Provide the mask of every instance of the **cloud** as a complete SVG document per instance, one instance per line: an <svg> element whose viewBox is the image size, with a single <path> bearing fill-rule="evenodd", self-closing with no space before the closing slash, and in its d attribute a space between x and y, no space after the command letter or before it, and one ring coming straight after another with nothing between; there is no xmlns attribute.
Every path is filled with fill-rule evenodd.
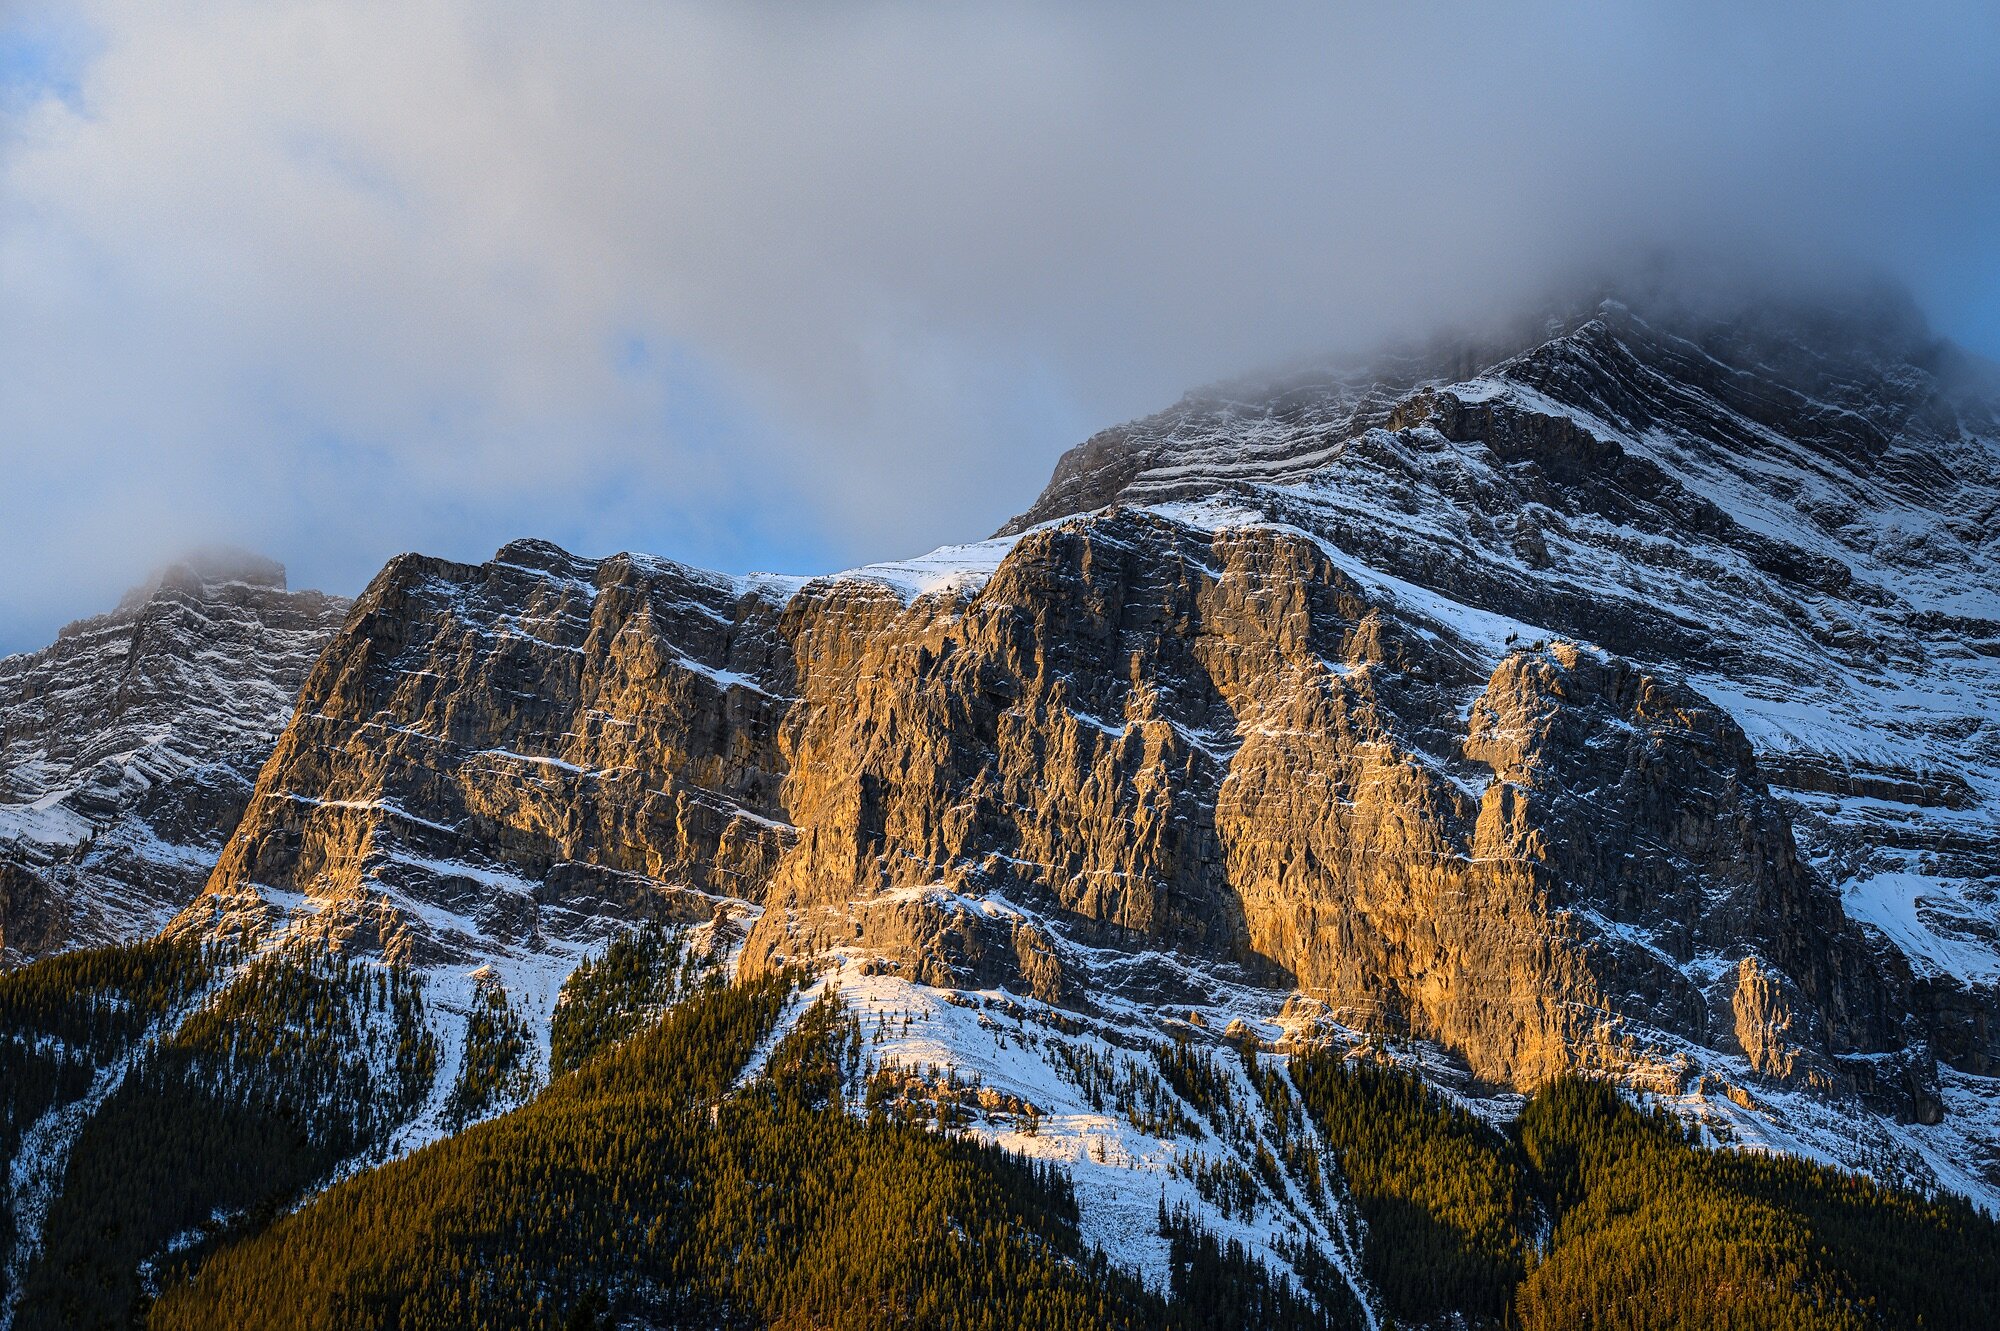
<svg viewBox="0 0 2000 1331"><path fill-rule="evenodd" d="M348 2L78 3L14 9L0 31L0 646L29 646L179 543L226 538L271 551L302 581L353 591L388 554L411 547L477 558L511 535L542 533L591 553L634 547L730 567L826 568L983 533L1027 504L1062 446L1200 382L1318 349L1338 350L1510 308L1567 274L1663 245L1901 273L1945 323L2000 349L1999 17L1988 6L1393 6L989 4Z"/></svg>

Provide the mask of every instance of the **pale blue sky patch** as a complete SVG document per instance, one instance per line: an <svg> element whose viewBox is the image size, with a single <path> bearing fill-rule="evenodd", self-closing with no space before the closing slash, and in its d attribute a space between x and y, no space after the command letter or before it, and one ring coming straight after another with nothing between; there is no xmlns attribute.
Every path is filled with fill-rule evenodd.
<svg viewBox="0 0 2000 1331"><path fill-rule="evenodd" d="M395 213L406 212L413 205L404 187L382 163L350 145L345 145L318 131L298 128L282 136L287 155L300 170L323 174L349 191Z"/></svg>
<svg viewBox="0 0 2000 1331"><path fill-rule="evenodd" d="M0 17L0 114L11 114L45 98L57 98L78 114L83 110L82 75L99 42L79 20L61 16L54 6L42 6Z"/></svg>

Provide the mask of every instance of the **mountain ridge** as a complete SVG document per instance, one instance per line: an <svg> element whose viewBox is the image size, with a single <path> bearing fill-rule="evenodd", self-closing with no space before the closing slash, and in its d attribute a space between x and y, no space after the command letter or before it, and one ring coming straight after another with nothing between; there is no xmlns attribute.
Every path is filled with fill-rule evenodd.
<svg viewBox="0 0 2000 1331"><path fill-rule="evenodd" d="M541 540L512 541L484 565L400 555L368 586L325 642L202 887L164 937L229 956L362 958L421 991L436 1073L380 1147L394 1156L528 1101L557 1070L550 1035L571 981L650 921L689 931L706 966L738 984L806 983L736 1082L748 1086L812 1000L836 993L898 1105L1062 1172L1076 1192L1081 1239L1162 1290L1186 1252L1170 1213L1292 1276L1336 1270L1372 1325L1363 1226L1347 1200L1312 1208L1287 1083L1261 1083L1256 1059L1346 1055L1411 1070L1473 1123L1514 1123L1526 1094L1584 1073L1667 1109L1706 1142L1798 1156L2000 1207L2000 594L2000 400L1976 367L1907 319L1802 314L1674 326L1604 303L1494 360L1458 347L1376 383L1295 378L1278 393L1205 394L1079 445L1032 508L993 539L821 578L728 577L637 554L584 560Z"/></svg>
<svg viewBox="0 0 2000 1331"><path fill-rule="evenodd" d="M744 956L751 970L829 948L878 953L898 976L948 986L961 976L1067 1002L1187 947L1229 987L1246 963L1292 973L1315 946L1276 901L1245 914L1234 888L1301 872L1358 884L1350 846L1415 866L1430 850L1340 821L1313 833L1309 809L1253 806L1227 792L1294 786L1315 771L1394 779L1420 826L1473 827L1450 803L1533 786L1470 758L1478 709L1568 734L1537 759L1570 778L1634 696L1682 697L1659 714L1745 717L1749 731L1646 721L1642 746L1591 781L1626 800L1605 829L1587 801L1540 823L1564 782L1494 824L1508 862L1561 890L1531 950L1576 934L1581 1011L1624 1015L1514 1048L1461 1028L1445 1045L1503 1084L1582 1062L1678 1091L1707 1057L1747 1059L1748 1076L1874 1098L1895 1117L1933 1124L1996 1064L1983 961L1959 978L1936 960L1990 950L1991 837L1960 831L1991 797L1994 737L1977 723L1988 658L1933 556L1991 568L1993 543L1945 510L1997 493L1992 442L1939 410L1922 373L1892 373L1897 400L1871 418L1723 372L1627 310L1607 308L1472 381L1418 387L1332 450L1309 420L1304 451L1260 482L1196 477L1192 500L1140 487L1141 505L1064 518L911 563L805 581L724 579L637 556L586 562L541 543L515 543L487 567L400 560L362 598L360 615L308 684L317 752L273 764L247 827L181 929L268 927L303 908L312 929L478 955L483 939L513 948L552 921L581 940L673 881L684 911L756 910ZM1870 942L1813 881L1845 855L1873 854L1877 877L1909 870L1871 840L1890 794L1959 839L1961 862L1922 889L1941 909L1908 915L1851 890ZM1894 542L1810 513L1785 528L1755 488L1746 507L1721 482L1779 456L1823 460L1798 493L1854 498L1872 477L1919 499L1932 485L1938 522ZM1338 1011L1435 1034L1453 1002L1481 1012L1476 965L1379 983L1352 975L1330 991ZM1935 667L1957 692L1858 754L1840 744L1867 725L1882 684ZM1717 899L1660 905L1710 872L1739 885L1796 882L1786 906L1745 906L1719 955L1698 941ZM1666 795L1647 794L1647 766L1679 744L1771 769L1783 802L1770 806L1757 778L1691 759ZM1443 921L1418 893L1376 920L1398 976ZM1654 818L1659 862L1635 880L1615 864L1563 858L1562 846L1628 836ZM1826 697L1827 729L1803 728L1755 696L1766 686ZM1974 634L1963 655L1895 640L1903 617ZM1863 338L1844 360L1792 354L1842 392L1854 363L1885 363ZM1556 699L1606 689L1605 720L1578 724ZM1281 751L1265 730L1322 735L1352 751ZM1793 437L1736 409L1765 399L1764 414L1804 413ZM1948 475L1906 456L1949 446L1962 463ZM1989 1144L1931 1162L1963 1180ZM1493 1010L1532 1011L1548 997L1532 983ZM1859 1000L1819 972L1835 966L1875 999ZM1702 814L1687 801L1710 775L1723 782ZM1217 991L1214 976L1193 980L1168 1002ZM379 742L342 748L362 719ZM1387 739L1387 769L1358 755ZM448 738L455 758L421 757Z"/></svg>

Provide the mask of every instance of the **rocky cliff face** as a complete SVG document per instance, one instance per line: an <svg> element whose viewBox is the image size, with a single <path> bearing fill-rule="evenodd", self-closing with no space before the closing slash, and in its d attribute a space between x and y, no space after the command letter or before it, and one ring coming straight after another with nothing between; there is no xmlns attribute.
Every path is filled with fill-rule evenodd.
<svg viewBox="0 0 2000 1331"><path fill-rule="evenodd" d="M0 964L12 964L67 948L148 936L197 894L243 808L258 768L290 716L292 699L309 666L338 624L347 602L315 592L289 592L281 566L238 552L212 552L169 566L111 612L70 625L45 649L0 659Z"/></svg>
<svg viewBox="0 0 2000 1331"><path fill-rule="evenodd" d="M1642 313L1610 301L1470 373L1439 352L1396 382L1413 387L1387 406L1351 381L1196 396L1160 416L1100 436L1070 456L1024 524L1081 503L1229 495L1232 505L1312 531L1360 567L1460 606L1513 618L1529 633L1591 642L1698 690L1740 725L1811 869L1840 892L1845 911L1908 958L1932 1032L1951 1063L1984 1076L1996 1070L1993 985L2000 977L2000 727L2000 454L2000 376L1930 336L1909 307L1890 300L1860 311L1770 308L1730 316Z"/></svg>
<svg viewBox="0 0 2000 1331"><path fill-rule="evenodd" d="M745 958L752 968L837 947L860 947L926 984L1001 983L1086 1004L1105 991L1183 1003L1203 1000L1199 980L1168 983L1114 957L1162 949L1317 999L1349 1027L1422 1035L1459 1051L1482 1079L1526 1086L1567 1067L1664 1059L1657 1077L1678 1082L1677 1041L1740 1048L1735 996L1743 963L1777 967L1807 1063L1828 1077L1844 1055L1903 1051L1907 980L1882 974L1834 899L1801 865L1742 734L1719 709L1614 657L1565 643L1495 657L1450 624L1369 593L1303 532L1230 526L1210 531L1129 509L1045 528L1008 544L985 583L915 595L864 576L784 588L732 585L627 556L593 565L524 543L482 569L408 559L384 573L314 672L242 827L186 926L262 927L289 909L312 929L428 963L594 928L587 917L727 895L765 906ZM1008 903L1004 918L960 911L966 897Z"/></svg>
<svg viewBox="0 0 2000 1331"><path fill-rule="evenodd" d="M850 991L888 1011L1004 1000L1127 1042L1190 1014L1264 1040L1398 1041L1468 1096L1505 1092L1579 1066L1676 1098L1717 1132L2000 1197L1996 888L2000 878L2000 446L1992 381L1897 312L1668 319L1606 303L1498 356L1463 348L1377 374L1211 394L1083 445L1030 513L995 540L816 581L725 578L634 555L594 562L521 541L480 567L404 556L375 579L317 663L204 892L173 928L267 939L298 934L519 985L638 915L742 920L741 967L838 962ZM922 1058L975 1065L987 1025L946 1022ZM981 1072L1024 1101L1053 1093L998 1054Z"/></svg>

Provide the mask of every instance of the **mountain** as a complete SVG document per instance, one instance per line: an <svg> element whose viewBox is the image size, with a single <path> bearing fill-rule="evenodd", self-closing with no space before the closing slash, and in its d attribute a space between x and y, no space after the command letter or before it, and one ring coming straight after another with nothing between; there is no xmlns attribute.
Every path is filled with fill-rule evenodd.
<svg viewBox="0 0 2000 1331"><path fill-rule="evenodd" d="M1571 1325L1641 1289L1661 1316L1779 1325L1978 1324L1962 1298L2000 1253L2000 377L1932 336L1904 301L1707 305L1635 296L1337 369L1215 388L1073 449L1033 508L990 540L824 578L727 577L636 554L595 560L521 540L479 566L407 554L386 566L327 638L202 887L153 944L44 961L0 988L18 1062L5 1305L21 1326L113 1320L152 1300L156 1324L720 1324L873 1325L892 1306L915 1325Z"/></svg>
<svg viewBox="0 0 2000 1331"><path fill-rule="evenodd" d="M1736 308L1727 318L1676 311L1652 322L1612 300L1466 375L1464 351L1403 357L1394 378L1304 380L1193 396L1166 413L1101 435L1065 456L1049 488L1012 531L1080 506L1219 498L1309 532L1383 578L1614 653L1694 688L1740 725L1810 867L1840 894L1847 914L1887 936L1908 961L1948 1061L1990 1076L1996 1066L1985 1015L2000 967L1994 884L2000 873L2000 735L1991 718L2000 689L2000 472L1993 455L2000 376L1929 334L1907 301L1879 296L1861 309Z"/></svg>
<svg viewBox="0 0 2000 1331"><path fill-rule="evenodd" d="M282 566L241 551L201 551L160 571L111 612L68 625L48 648L0 659L0 964L12 964L71 948L150 936L197 893L242 810L259 766L288 719L299 684L344 614L346 601L311 591L289 592Z"/></svg>

